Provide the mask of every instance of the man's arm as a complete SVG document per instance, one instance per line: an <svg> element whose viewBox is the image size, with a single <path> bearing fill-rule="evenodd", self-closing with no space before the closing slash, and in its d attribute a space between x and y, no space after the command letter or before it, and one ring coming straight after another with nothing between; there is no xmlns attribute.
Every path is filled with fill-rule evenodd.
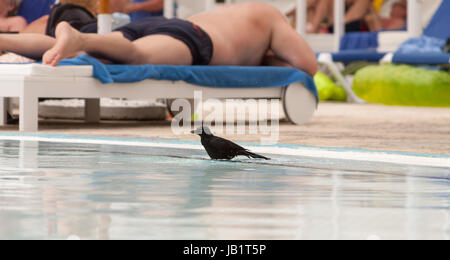
<svg viewBox="0 0 450 260"><path fill-rule="evenodd" d="M138 11L155 12L159 12L163 10L164 6L164 0L149 0L149 1L138 3L128 3L125 7L125 11L126 13L130 13Z"/></svg>
<svg viewBox="0 0 450 260"><path fill-rule="evenodd" d="M292 69L292 65L287 62L288 61L283 60L276 56L275 55L272 50L269 50L264 57L262 61L262 66L267 66L286 67L291 67Z"/></svg>

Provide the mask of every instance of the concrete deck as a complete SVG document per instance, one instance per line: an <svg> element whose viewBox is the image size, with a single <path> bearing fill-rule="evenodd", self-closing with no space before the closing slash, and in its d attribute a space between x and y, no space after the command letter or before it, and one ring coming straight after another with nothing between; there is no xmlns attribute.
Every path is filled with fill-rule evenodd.
<svg viewBox="0 0 450 260"><path fill-rule="evenodd" d="M429 153L450 155L450 108L436 108L402 107L361 104L322 103L314 117L308 125L298 126L292 125L287 122L281 122L280 131L280 142L285 143L318 146L356 148L375 150L411 152L416 153ZM42 120L40 124L40 132L54 134L75 134L122 137L173 138L191 140L199 140L195 135L175 136L171 131L169 121L146 122L122 122L104 121L99 124L85 124L80 121L58 121ZM256 135L250 136L224 136L238 142L259 142L260 137ZM0 132L13 132L18 130L18 125L0 127Z"/></svg>

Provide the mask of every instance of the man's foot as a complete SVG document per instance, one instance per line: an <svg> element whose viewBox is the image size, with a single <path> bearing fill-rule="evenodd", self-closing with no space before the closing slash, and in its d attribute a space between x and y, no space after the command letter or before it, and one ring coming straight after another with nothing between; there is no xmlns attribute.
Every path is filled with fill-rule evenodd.
<svg viewBox="0 0 450 260"><path fill-rule="evenodd" d="M61 60L66 58L71 57L82 49L82 34L75 29L70 26L67 22L62 22L57 25L55 32L56 38L56 42L54 46L43 55L43 64L45 65L56 66Z"/></svg>

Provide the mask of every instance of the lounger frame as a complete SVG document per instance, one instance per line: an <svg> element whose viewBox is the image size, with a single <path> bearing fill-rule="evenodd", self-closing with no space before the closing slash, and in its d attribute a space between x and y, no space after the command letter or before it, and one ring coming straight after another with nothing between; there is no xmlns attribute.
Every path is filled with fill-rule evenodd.
<svg viewBox="0 0 450 260"><path fill-rule="evenodd" d="M309 121L317 108L316 97L299 82L286 87L264 88L217 88L203 87L182 82L147 80L136 83L126 83L104 84L92 76L92 68L88 66L77 66L76 70L85 69L83 73L76 75L70 75L70 66L49 69L49 73L37 75L25 72L20 75L5 75L5 69L7 65L0 65L3 71L0 75L0 125L6 125L7 98L18 97L20 101L19 130L27 132L34 132L38 130L38 98L79 98L86 99L85 114L85 121L91 123L100 122L100 105L99 98L156 99L174 99L181 98L190 99L194 97L194 91L202 91L204 99L214 98L221 99L228 99L265 98L272 99L277 98L282 99L288 119L295 124L303 124Z"/></svg>

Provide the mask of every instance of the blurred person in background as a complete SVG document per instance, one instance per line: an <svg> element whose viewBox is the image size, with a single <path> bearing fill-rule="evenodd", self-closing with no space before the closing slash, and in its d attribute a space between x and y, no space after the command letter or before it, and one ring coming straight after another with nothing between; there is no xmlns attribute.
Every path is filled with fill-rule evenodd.
<svg viewBox="0 0 450 260"><path fill-rule="evenodd" d="M51 10L51 6L55 4L55 0L22 0L20 6L18 10L18 15L25 18L27 24L24 29L19 32L24 33L39 33L43 34L45 31L45 27L47 22L48 16Z"/></svg>
<svg viewBox="0 0 450 260"><path fill-rule="evenodd" d="M383 18L379 15L374 6L371 6L369 14L365 18L366 21L369 27L370 31L391 30L403 29L406 25L407 15L407 0L397 0L393 5L390 13L390 17Z"/></svg>
<svg viewBox="0 0 450 260"><path fill-rule="evenodd" d="M144 18L158 16L163 16L164 0L111 0L111 12L118 12L128 14L130 15L131 21L135 21Z"/></svg>
<svg viewBox="0 0 450 260"><path fill-rule="evenodd" d="M307 12L310 16L307 28L307 33L329 32L333 32L334 16L334 0L315 0L314 6L310 7L312 11ZM368 27L364 18L368 13L370 7L372 3L371 0L345 0L345 8L346 12L345 15L344 20L346 27L346 32L353 32L368 31Z"/></svg>
<svg viewBox="0 0 450 260"><path fill-rule="evenodd" d="M22 32L27 25L27 22L25 18L17 15L22 0L0 0L0 32Z"/></svg>

